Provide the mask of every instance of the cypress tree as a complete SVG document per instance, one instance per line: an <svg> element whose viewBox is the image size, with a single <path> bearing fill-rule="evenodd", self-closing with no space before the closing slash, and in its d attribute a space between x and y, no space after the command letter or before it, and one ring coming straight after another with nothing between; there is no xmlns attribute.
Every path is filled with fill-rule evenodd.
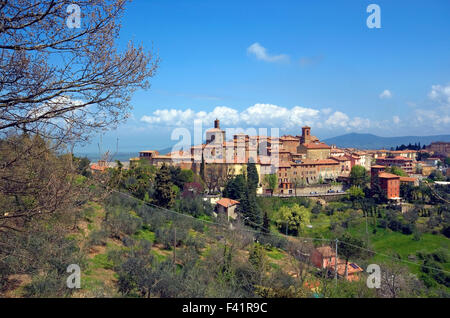
<svg viewBox="0 0 450 318"><path fill-rule="evenodd" d="M271 233L270 232L270 221L268 217L267 212L265 212L263 218L262 232L265 234Z"/></svg>
<svg viewBox="0 0 450 318"><path fill-rule="evenodd" d="M205 179L205 164L203 152L202 150L202 157L200 167L200 175L203 180Z"/></svg>
<svg viewBox="0 0 450 318"><path fill-rule="evenodd" d="M173 184L171 181L171 176L169 167L167 165L163 164L160 169L156 173L155 179L156 183L154 197L157 205L165 208L169 208L173 206L175 197L175 193L172 188Z"/></svg>
<svg viewBox="0 0 450 318"><path fill-rule="evenodd" d="M247 165L247 181L249 189L250 189L256 193L256 190L258 186L259 182L259 178L255 163L253 162L249 162Z"/></svg>

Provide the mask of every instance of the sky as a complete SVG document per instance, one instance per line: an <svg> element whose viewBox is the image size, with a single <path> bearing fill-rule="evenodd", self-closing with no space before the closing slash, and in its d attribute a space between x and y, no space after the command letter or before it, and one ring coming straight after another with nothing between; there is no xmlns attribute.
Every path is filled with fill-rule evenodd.
<svg viewBox="0 0 450 318"><path fill-rule="evenodd" d="M371 133L381 136L393 136L450 134L450 2L446 0L383 1L337 0L222 1L218 0L134 0L128 7L122 21L123 25L118 43L123 48L130 39L158 55L161 61L155 76L150 79L150 90L136 92L132 100L133 109L129 120L114 130L92 138L92 144L79 148L79 152L96 152L100 142L103 150L117 148L122 152L167 148L178 141L170 139L175 128L193 129L195 119L201 120L204 129L210 128L216 118L221 119L221 128L280 128L280 134L300 135L302 125L311 125L313 135L326 138L352 132ZM373 12L366 12L369 4L377 4L380 9L380 28L369 28L366 21Z"/></svg>

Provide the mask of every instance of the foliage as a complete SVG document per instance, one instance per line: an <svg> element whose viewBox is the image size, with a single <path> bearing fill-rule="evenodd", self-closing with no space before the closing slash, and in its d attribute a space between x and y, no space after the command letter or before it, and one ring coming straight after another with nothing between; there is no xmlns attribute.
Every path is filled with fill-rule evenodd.
<svg viewBox="0 0 450 318"><path fill-rule="evenodd" d="M106 211L105 226L109 234L113 237L121 238L125 235L131 235L135 233L138 229L142 227L142 220L137 216L128 211L122 206L107 206Z"/></svg>
<svg viewBox="0 0 450 318"><path fill-rule="evenodd" d="M247 165L247 185L251 192L256 191L257 188L259 184L259 178L255 163L253 162L249 162Z"/></svg>
<svg viewBox="0 0 450 318"><path fill-rule="evenodd" d="M247 186L245 178L242 174L233 177L230 181L229 180L225 186L223 193L223 197L229 198L235 200L241 200L243 197L243 195Z"/></svg>
<svg viewBox="0 0 450 318"><path fill-rule="evenodd" d="M350 183L354 186L360 187L364 187L369 181L369 176L366 170L363 166L357 165L356 165L352 167L350 174Z"/></svg>
<svg viewBox="0 0 450 318"><path fill-rule="evenodd" d="M166 208L172 207L175 201L175 193L172 187L174 185L171 181L170 169L167 165L163 164L160 169L156 172L155 183L155 188L154 197L155 203L159 206Z"/></svg>
<svg viewBox="0 0 450 318"><path fill-rule="evenodd" d="M175 210L180 211L178 212L185 213L191 215L195 217L199 217L203 215L211 215L213 211L212 205L207 201L203 200L203 198L199 196L188 196L180 198L177 202L175 206Z"/></svg>
<svg viewBox="0 0 450 318"><path fill-rule="evenodd" d="M270 189L272 193L274 192L277 187L278 183L277 175L275 174L269 174L264 176L264 181L268 189Z"/></svg>
<svg viewBox="0 0 450 318"><path fill-rule="evenodd" d="M434 181L445 181L446 179L442 172L439 170L436 169L432 171L428 178Z"/></svg>
<svg viewBox="0 0 450 318"><path fill-rule="evenodd" d="M408 175L404 170L399 167L395 166L390 166L392 167L386 167L386 172L394 174L400 176L407 177Z"/></svg>
<svg viewBox="0 0 450 318"><path fill-rule="evenodd" d="M278 211L275 221L281 231L286 231L286 225L288 234L297 235L303 230L310 224L311 213L306 207L295 204L292 207L282 206Z"/></svg>
<svg viewBox="0 0 450 318"><path fill-rule="evenodd" d="M349 199L353 201L358 200L364 198L365 195L363 190L357 186L353 185L347 191L347 195Z"/></svg>

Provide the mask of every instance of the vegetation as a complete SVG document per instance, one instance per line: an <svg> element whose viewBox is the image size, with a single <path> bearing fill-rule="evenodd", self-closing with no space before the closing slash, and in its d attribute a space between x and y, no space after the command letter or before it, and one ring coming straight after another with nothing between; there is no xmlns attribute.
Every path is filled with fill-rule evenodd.
<svg viewBox="0 0 450 318"><path fill-rule="evenodd" d="M357 165L356 165L352 167L350 174L350 181L353 186L356 186L361 188L365 186L370 180L369 181L369 176L365 168L361 166Z"/></svg>

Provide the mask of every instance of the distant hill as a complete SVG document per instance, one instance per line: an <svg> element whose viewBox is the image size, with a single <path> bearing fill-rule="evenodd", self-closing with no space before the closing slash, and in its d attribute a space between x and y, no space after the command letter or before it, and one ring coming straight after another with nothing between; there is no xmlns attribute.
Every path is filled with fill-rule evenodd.
<svg viewBox="0 0 450 318"><path fill-rule="evenodd" d="M409 143L414 144L420 142L421 146L428 145L432 142L439 141L450 142L450 135L421 136L386 137L382 137L371 134L352 133L322 140L329 145L334 144L338 147L346 148L345 147L364 149L389 149L403 144L408 145Z"/></svg>

